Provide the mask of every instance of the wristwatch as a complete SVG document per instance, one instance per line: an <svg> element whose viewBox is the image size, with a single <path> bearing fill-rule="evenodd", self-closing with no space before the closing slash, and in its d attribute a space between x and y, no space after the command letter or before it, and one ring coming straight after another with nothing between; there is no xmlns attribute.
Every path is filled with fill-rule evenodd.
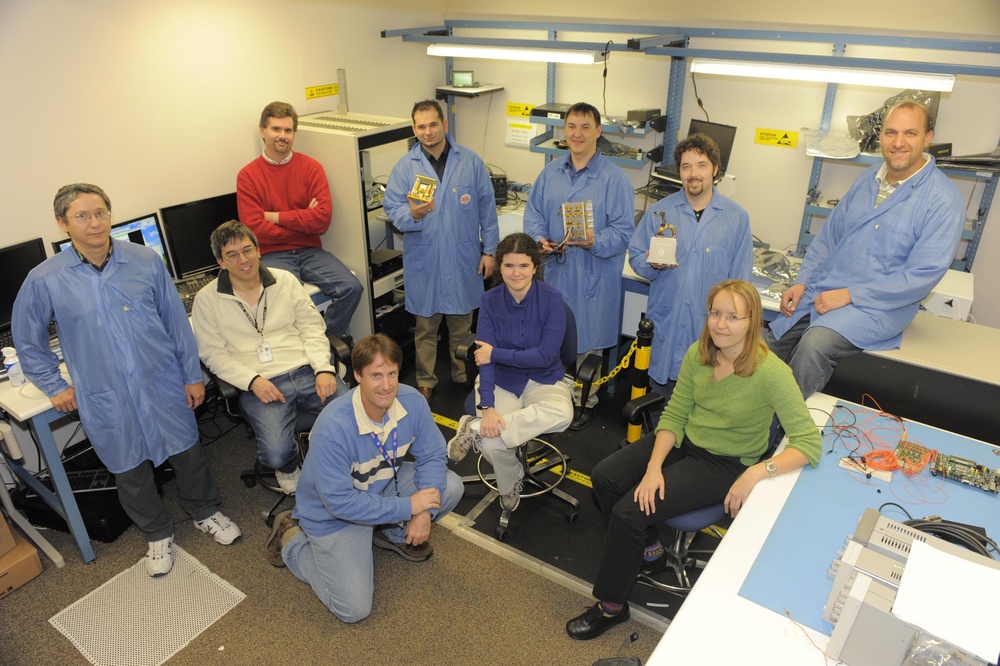
<svg viewBox="0 0 1000 666"><path fill-rule="evenodd" d="M484 410L494 407L491 405L486 405L480 404L476 407L481 411L486 411Z"/></svg>
<svg viewBox="0 0 1000 666"><path fill-rule="evenodd" d="M772 460L768 460L763 463L769 477L773 478L777 473L777 467L776 463Z"/></svg>

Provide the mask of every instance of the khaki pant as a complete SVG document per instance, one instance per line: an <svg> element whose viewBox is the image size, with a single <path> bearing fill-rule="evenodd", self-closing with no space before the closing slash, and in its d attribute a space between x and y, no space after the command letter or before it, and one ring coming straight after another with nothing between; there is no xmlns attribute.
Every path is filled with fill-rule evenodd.
<svg viewBox="0 0 1000 666"><path fill-rule="evenodd" d="M449 334L449 345L451 361L451 377L453 381L461 383L466 381L465 363L455 357L456 348L471 332L473 313L461 315L450 315L436 314L429 317L415 316L415 329L414 333L416 373L417 387L435 387L438 381L435 374L435 368L437 357L437 336L442 317L445 317Z"/></svg>

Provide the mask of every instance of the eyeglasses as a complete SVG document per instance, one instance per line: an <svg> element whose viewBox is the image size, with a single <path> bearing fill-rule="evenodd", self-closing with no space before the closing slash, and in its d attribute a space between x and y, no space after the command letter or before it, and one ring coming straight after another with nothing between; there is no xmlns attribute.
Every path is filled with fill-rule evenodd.
<svg viewBox="0 0 1000 666"><path fill-rule="evenodd" d="M241 257L250 258L254 256L257 250L257 248L253 246L248 246L239 251L231 251L224 254L223 259L230 262L236 261Z"/></svg>
<svg viewBox="0 0 1000 666"><path fill-rule="evenodd" d="M723 319L728 324L735 324L742 320L748 319L750 315L741 316L735 313L724 314L716 310L712 310L707 313L708 320L716 321Z"/></svg>
<svg viewBox="0 0 1000 666"><path fill-rule="evenodd" d="M82 212L67 217L67 219L71 219L79 223L84 224L88 222L92 218L99 222L103 222L111 217L111 212L102 208L94 213Z"/></svg>

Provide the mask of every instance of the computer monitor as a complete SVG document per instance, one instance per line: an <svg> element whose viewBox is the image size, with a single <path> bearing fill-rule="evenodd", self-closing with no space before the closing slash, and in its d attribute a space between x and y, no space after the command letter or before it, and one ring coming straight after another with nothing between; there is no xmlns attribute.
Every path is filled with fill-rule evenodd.
<svg viewBox="0 0 1000 666"><path fill-rule="evenodd" d="M723 176L727 170L735 139L737 128L733 126L710 122L698 119L691 119L688 135L698 133L706 135L713 139L718 146L720 151L719 177Z"/></svg>
<svg viewBox="0 0 1000 666"><path fill-rule="evenodd" d="M112 224L110 234L112 238L145 246L156 251L163 261L170 275L174 277L174 270L169 260L163 240L163 236L158 217L156 213L151 213L137 218ZM53 251L58 253L71 247L71 239L67 238L52 242Z"/></svg>
<svg viewBox="0 0 1000 666"><path fill-rule="evenodd" d="M6 331L10 329L14 302L21 287L29 272L46 259L45 245L42 237L8 246L0 249L0 330Z"/></svg>
<svg viewBox="0 0 1000 666"><path fill-rule="evenodd" d="M210 245L210 235L221 223L238 218L236 192L233 193L164 208L160 211L163 228L169 253L174 265L176 278L180 279L212 269L219 269Z"/></svg>

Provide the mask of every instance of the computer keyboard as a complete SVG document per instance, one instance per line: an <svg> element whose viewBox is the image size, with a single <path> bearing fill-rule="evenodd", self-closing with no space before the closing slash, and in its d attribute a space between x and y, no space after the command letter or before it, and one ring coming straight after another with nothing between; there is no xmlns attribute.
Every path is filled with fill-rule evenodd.
<svg viewBox="0 0 1000 666"><path fill-rule="evenodd" d="M67 470L66 474L74 494L104 491L116 491L115 476L106 469L96 469L94 470ZM48 489L54 492L54 484L49 476L37 477ZM24 497L33 497L38 495L29 488Z"/></svg>
<svg viewBox="0 0 1000 666"><path fill-rule="evenodd" d="M214 280L216 276L213 272L208 272L182 279L175 282L175 284L187 314L190 315L195 297L200 290Z"/></svg>

